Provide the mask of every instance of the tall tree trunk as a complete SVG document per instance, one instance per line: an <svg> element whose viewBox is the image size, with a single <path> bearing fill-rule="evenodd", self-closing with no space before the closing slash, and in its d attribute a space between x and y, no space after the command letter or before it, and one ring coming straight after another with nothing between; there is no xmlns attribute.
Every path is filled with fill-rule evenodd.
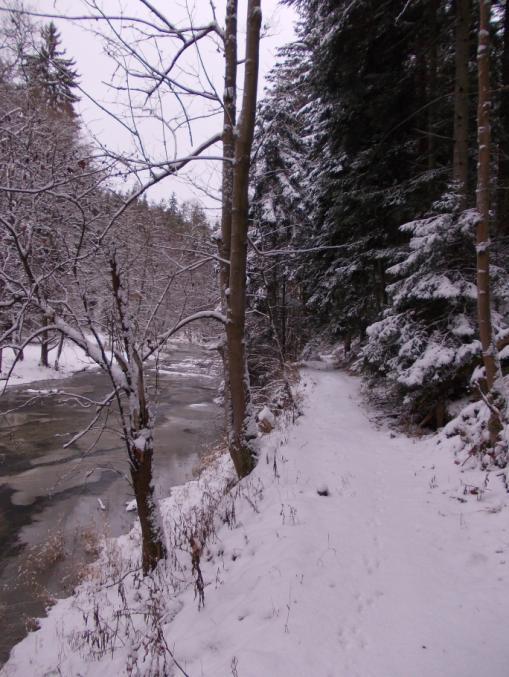
<svg viewBox="0 0 509 677"><path fill-rule="evenodd" d="M428 132L427 136L428 144L427 152L428 160L428 170L434 169L436 164L435 149L435 133L436 105L434 101L437 95L437 44L438 40L437 35L438 23L437 19L438 7L438 0L429 0L430 4L430 22L429 26L430 30L428 61Z"/></svg>
<svg viewBox="0 0 509 677"><path fill-rule="evenodd" d="M260 0L248 0L247 17L245 73L242 108L236 134L232 203L229 290L227 314L228 322L226 326L232 418L230 437L230 451L239 478L247 475L254 467L254 460L248 437L250 393L245 336L247 240L248 226L248 195L250 160L254 131L256 109L261 17Z"/></svg>
<svg viewBox="0 0 509 677"><path fill-rule="evenodd" d="M285 362L287 359L287 345L288 341L287 334L287 313L286 274L284 270L283 271L281 287L281 313L280 317L281 331L281 349Z"/></svg>
<svg viewBox="0 0 509 677"><path fill-rule="evenodd" d="M490 197L489 193L490 187L490 70L489 61L491 0L479 0L480 10L478 47L478 167L477 194L477 209L479 213L476 248L477 254L477 283L479 331L485 372L487 396L491 397L494 384L498 376L496 347L494 342L491 318L490 295L489 219ZM489 426L491 443L495 445L498 435L500 422L496 418L492 410Z"/></svg>
<svg viewBox="0 0 509 677"><path fill-rule="evenodd" d="M463 210L467 208L468 181L468 77L471 0L456 0L455 64L454 120L453 180L457 185L460 198L460 209Z"/></svg>
<svg viewBox="0 0 509 677"><path fill-rule="evenodd" d="M506 2L504 13L504 39L501 68L502 86L500 97L500 105L499 116L502 133L499 146L499 151L497 185L497 206L496 217L497 233L505 236L509 235L509 4Z"/></svg>
<svg viewBox="0 0 509 677"><path fill-rule="evenodd" d="M419 132L417 156L421 167L423 171L427 169L428 165L427 157L428 143L426 131L428 124L428 114L426 108L428 102L427 97L427 76L426 53L426 41L425 36L421 33L417 31L415 51L416 55L415 84L416 108L419 112L416 119Z"/></svg>
<svg viewBox="0 0 509 677"><path fill-rule="evenodd" d="M232 223L232 204L234 169L233 160L235 152L236 99L237 85L237 22L238 0L228 0L226 10L224 49L225 53L225 71L223 104L224 108L223 123L223 157L222 186L221 238L219 244L219 253L222 260L219 269L220 285L223 313L227 316L230 273L230 259ZM227 344L221 347L221 355L223 363L225 424L228 436L230 435L232 419L228 351Z"/></svg>

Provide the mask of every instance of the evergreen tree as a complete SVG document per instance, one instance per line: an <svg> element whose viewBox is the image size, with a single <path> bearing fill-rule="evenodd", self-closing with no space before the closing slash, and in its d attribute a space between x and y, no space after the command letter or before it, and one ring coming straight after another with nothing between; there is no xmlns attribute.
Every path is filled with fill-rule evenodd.
<svg viewBox="0 0 509 677"><path fill-rule="evenodd" d="M307 104L307 49L301 42L281 50L280 55L281 60L268 75L269 86L264 101L259 105L256 135L256 146L252 166L252 178L254 189L251 211L251 237L257 251L250 250L249 289L252 307L269 319L266 329L252 333L257 343L274 341L282 357L294 356L305 338L302 321L303 313L301 286L295 275L295 264L298 257L293 253L306 238L305 232L308 226L306 199L303 183L309 142L305 136L304 118ZM265 344L262 353L267 354Z"/></svg>
<svg viewBox="0 0 509 677"><path fill-rule="evenodd" d="M64 112L71 117L75 117L74 104L80 100L75 92L78 82L78 77L74 60L65 57L65 50L61 49L61 37L54 23L52 21L41 29L41 41L35 54L25 54L24 59L23 70L28 86L38 99L51 109L60 112Z"/></svg>
<svg viewBox="0 0 509 677"><path fill-rule="evenodd" d="M382 311L386 301L384 270L395 262L397 247L402 241L399 225L419 213L427 196L442 192L448 179L448 157L442 145L428 141L443 133L443 123L429 114L416 114L426 97L436 97L444 79L435 74L439 60L443 69L452 69L450 50L444 39L445 27L431 34L428 27L432 19L438 27L447 25L448 7L434 8L432 3L416 2L402 10L401 3L393 1L319 2L297 2L304 16L300 34L309 44L311 51L310 96L314 104L308 124L314 142L310 152L307 193L311 222L308 244L318 249L302 260L299 274L304 283L308 307L319 325L326 325L331 333L338 338L363 337L366 326Z"/></svg>
<svg viewBox="0 0 509 677"><path fill-rule="evenodd" d="M468 389L473 368L481 363L481 346L477 336L475 268L475 232L478 216L475 210L462 211L458 209L460 200L456 194L448 194L434 207L434 213L425 218L402 225L401 230L410 235L410 241L402 260L387 271L394 281L388 286L390 301L382 319L372 324L367 331L368 339L363 351L366 367L379 378L383 376L386 385L396 401L402 402L398 409L420 423L440 427L445 423L448 403L463 396ZM509 273L502 268L494 268L494 295L499 304L505 304L509 298ZM502 336L505 324L502 316L497 313L494 318L497 334Z"/></svg>
<svg viewBox="0 0 509 677"><path fill-rule="evenodd" d="M466 208L474 205L476 142L476 41L477 5L466 0L453 3L430 0L403 3L392 0L287 0L300 11L299 42L306 54L304 70L278 66L285 86L272 88L260 110L259 136L264 145L254 160L255 205L253 219L257 246L301 253L253 267L254 306L269 317L266 332L278 314L285 318L290 306L272 291L293 284L306 308L305 325L308 332L320 330L348 346L354 337L364 344L363 363L370 374L383 382L403 405L398 407L419 422L442 424L445 402L467 393L472 370L481 362L475 310L475 227L478 217ZM492 17L493 73L503 87L494 89L495 109L493 124L495 139L501 139L499 162L499 234L503 232L503 196L505 144L504 115L507 46L504 8L500 5ZM495 337L507 336L507 259L505 241L500 236L494 246L493 287ZM290 140L287 113L297 129L297 145ZM282 121L272 131L271 117ZM265 288L257 277L263 271ZM288 186L279 185L283 176Z"/></svg>

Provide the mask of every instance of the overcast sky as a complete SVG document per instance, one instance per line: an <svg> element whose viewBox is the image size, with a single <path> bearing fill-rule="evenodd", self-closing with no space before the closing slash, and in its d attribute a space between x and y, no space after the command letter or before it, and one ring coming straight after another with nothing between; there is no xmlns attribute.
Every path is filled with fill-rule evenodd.
<svg viewBox="0 0 509 677"><path fill-rule="evenodd" d="M67 54L75 59L82 88L104 104L109 111L116 112L114 101L120 96L112 91L109 85L113 80L113 61L106 55L104 42L88 31L83 23L56 20ZM293 26L296 14L286 6L280 6L277 0L262 0L264 35L261 45L259 96L263 93L264 79L274 62L276 49L294 39ZM105 144L117 151L123 151L133 143L121 126L82 95L79 110L88 130ZM210 8L208 0L153 0L153 4L159 11L167 13L172 22L178 21L179 13L184 21L189 10L197 22L210 20ZM185 180L171 177L150 192L153 199L167 198L174 191L180 200L196 197L200 199L212 217L215 202ZM83 0L31 0L30 7L36 11L67 15L88 13ZM191 173L194 182L213 191L218 184L219 173L217 164L203 163L195 163ZM144 14L139 0L103 0L102 5L108 12L116 13L120 7L125 13L136 16ZM156 157L162 143L159 125L146 123L143 127L144 143ZM218 86L218 91L222 91L222 64L216 50L211 49L205 56L207 67ZM194 145L220 130L220 121L215 119L199 122L195 129ZM240 0L239 15L239 56L242 56L245 15L245 0ZM179 156L191 147L187 134L179 139ZM225 0L215 0L219 21L223 18ZM165 102L165 113L172 114L177 104L174 100ZM0 6L5 4L0 0Z"/></svg>

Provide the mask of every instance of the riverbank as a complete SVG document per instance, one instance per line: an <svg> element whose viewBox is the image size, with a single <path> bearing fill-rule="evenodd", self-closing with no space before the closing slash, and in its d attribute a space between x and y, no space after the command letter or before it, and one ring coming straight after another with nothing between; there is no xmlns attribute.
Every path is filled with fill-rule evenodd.
<svg viewBox="0 0 509 677"><path fill-rule="evenodd" d="M11 374L11 369L14 362L14 353L9 347L3 350L0 388L5 387L5 380L9 375L8 387L34 382L67 378L74 373L92 369L96 367L95 363L76 345L68 341L64 343L57 370L55 369L56 349L50 351L49 356L50 367L44 367L40 365L40 345L32 344L25 347L23 360L18 360Z"/></svg>
<svg viewBox="0 0 509 677"><path fill-rule="evenodd" d="M445 441L438 445L436 436L414 440L373 423L363 405L358 380L342 373L304 370L304 414L295 424L265 436L260 442L260 462L252 475L225 493L232 469L228 459L223 457L199 479L177 489L161 503L165 532L173 553L167 566L151 578L142 580L138 572L139 533L136 529L128 536L109 542L91 576L74 597L58 603L36 631L17 646L1 675L167 675L257 677L426 677L433 675L472 677L484 672L492 677L506 677L509 654L504 630L509 602L509 538L507 493L496 471L488 474L458 466ZM200 557L191 562L192 548Z"/></svg>
<svg viewBox="0 0 509 677"><path fill-rule="evenodd" d="M56 365L57 347L49 351L49 367L44 367L40 365L41 351L40 344L28 344L23 351L23 360L17 360L12 370L15 359L15 352L9 348L3 349L2 358L2 365L0 375L0 392L5 386L9 387L42 381L46 381L66 379L73 374L98 368L97 364L77 345L68 340L64 342L60 356ZM166 351L176 347L199 345L199 341L194 341L188 338L180 338L176 337L167 342Z"/></svg>
<svg viewBox="0 0 509 677"><path fill-rule="evenodd" d="M117 418L114 409L110 414L107 427L96 445L97 430L64 449L64 443L90 422L91 412L74 400L73 393L99 401L109 389L108 378L95 368L66 378L10 387L1 396L1 410L10 412L0 418L0 628L0 665L6 660L11 647L26 635L25 624L33 628L33 618L42 616L49 599L69 596L89 563L95 560L103 538L129 533L134 515L125 511L125 504L132 500L132 490L126 476L128 469L126 454L116 426ZM156 426L155 490L158 497L166 497L171 487L191 479L204 451L217 440L221 430L221 409L214 403L219 382L219 364L216 354L184 341L170 343L168 351L159 357L157 377L155 361L148 369L149 386L159 385L155 408Z"/></svg>

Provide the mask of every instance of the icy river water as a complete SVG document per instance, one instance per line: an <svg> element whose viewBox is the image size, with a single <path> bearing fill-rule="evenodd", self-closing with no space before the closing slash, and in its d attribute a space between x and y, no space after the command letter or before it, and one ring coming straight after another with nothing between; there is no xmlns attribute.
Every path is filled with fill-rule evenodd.
<svg viewBox="0 0 509 677"><path fill-rule="evenodd" d="M128 471L125 451L115 431L107 430L92 451L88 451L93 438L88 436L65 450L62 445L90 421L91 412L79 406L66 395L48 396L44 392L52 388L97 399L109 392L107 378L98 372L84 372L64 380L33 383L8 389L0 398L0 411L10 410L35 397L32 403L12 413L0 417L0 666L5 662L12 646L24 636L33 619L42 616L51 596L65 596L71 592L84 565L92 559L97 538L105 534L114 536L128 531L133 521L133 513L125 512L125 504L134 497L125 476ZM156 495L163 497L169 494L169 488L191 479L204 449L220 435L221 411L214 401L219 380L217 363L210 354L191 344L182 344L172 348L160 363L155 444L155 471Z"/></svg>

